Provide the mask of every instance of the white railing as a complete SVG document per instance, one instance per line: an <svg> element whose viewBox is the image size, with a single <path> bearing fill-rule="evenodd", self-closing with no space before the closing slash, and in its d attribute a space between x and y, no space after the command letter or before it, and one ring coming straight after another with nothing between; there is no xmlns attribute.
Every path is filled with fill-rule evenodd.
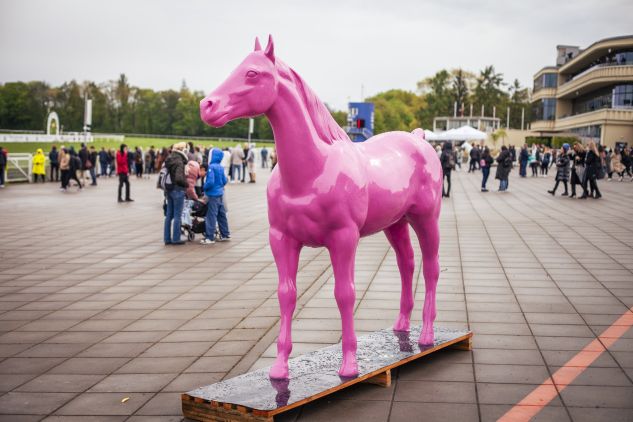
<svg viewBox="0 0 633 422"><path fill-rule="evenodd" d="M32 154L24 153L9 153L7 157L6 180L8 182L25 181L30 182L32 174Z"/></svg>
<svg viewBox="0 0 633 422"><path fill-rule="evenodd" d="M89 143L93 141L93 136L89 134L79 133L66 133L62 135L52 135L42 134L26 133L22 134L14 133L9 134L1 133L0 136L0 143L41 143L64 142L80 142Z"/></svg>

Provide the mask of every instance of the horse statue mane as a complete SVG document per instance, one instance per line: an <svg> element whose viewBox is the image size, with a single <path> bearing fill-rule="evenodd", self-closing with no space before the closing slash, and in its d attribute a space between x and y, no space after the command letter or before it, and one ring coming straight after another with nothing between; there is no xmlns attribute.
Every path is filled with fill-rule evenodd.
<svg viewBox="0 0 633 422"><path fill-rule="evenodd" d="M275 63L281 77L294 84L296 89L300 94L311 121L318 135L319 139L328 144L332 144L338 141L351 141L348 135L338 124L334 119L326 106L296 71L280 60L276 59Z"/></svg>

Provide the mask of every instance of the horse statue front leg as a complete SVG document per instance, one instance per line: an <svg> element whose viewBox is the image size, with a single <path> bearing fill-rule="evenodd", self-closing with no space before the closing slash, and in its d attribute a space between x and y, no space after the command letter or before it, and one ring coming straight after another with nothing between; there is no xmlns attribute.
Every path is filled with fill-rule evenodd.
<svg viewBox="0 0 633 422"><path fill-rule="evenodd" d="M292 349L291 327L293 314L296 306L296 278L297 274L299 257L302 246L299 242L278 230L271 227L269 231L269 241L278 271L279 282L278 283L278 297L281 317L279 334L277 344L277 356L275 362L271 368L269 373L270 379L288 379L288 359Z"/></svg>
<svg viewBox="0 0 633 422"><path fill-rule="evenodd" d="M339 370L339 375L345 377L353 377L359 374L356 357L357 341L354 326L355 289L354 276L355 256L359 238L359 230L355 227L351 229L344 229L334 232L329 238L327 247L329 251L333 268L335 281L335 298L340 312L342 324L342 364Z"/></svg>

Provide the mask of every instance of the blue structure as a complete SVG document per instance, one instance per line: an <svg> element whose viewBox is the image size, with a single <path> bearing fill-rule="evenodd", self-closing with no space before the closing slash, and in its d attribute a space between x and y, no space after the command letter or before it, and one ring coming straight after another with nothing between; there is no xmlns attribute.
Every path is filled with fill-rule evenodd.
<svg viewBox="0 0 633 422"><path fill-rule="evenodd" d="M352 141L357 142L362 142L374 135L374 104L366 102L350 102L348 105L348 126L345 128Z"/></svg>

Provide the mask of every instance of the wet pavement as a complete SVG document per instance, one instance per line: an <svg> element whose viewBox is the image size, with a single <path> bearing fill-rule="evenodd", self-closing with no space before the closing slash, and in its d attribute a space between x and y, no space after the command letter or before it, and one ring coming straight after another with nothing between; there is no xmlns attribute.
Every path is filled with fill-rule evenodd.
<svg viewBox="0 0 633 422"><path fill-rule="evenodd" d="M266 171L258 173L258 184L228 185L228 202L232 241L213 245L163 246L161 196L153 181L132 179L133 204L116 204L116 180L102 180L81 192L60 193L53 184L9 186L0 192L0 421L181 421L180 393L270 365L274 357L277 328L276 271L268 245L265 193ZM512 172L509 193L479 192L480 174L454 173L452 199L444 201L441 220L441 277L438 286L438 326L474 331L474 351L443 351L395 370L390 388L360 384L275 418L284 421L399 421L494 421L535 389L633 306L633 182L600 182L604 199L583 201L547 195L554 178L520 179ZM629 329L568 385L557 385L558 395L533 418L542 421L633 421L633 329ZM297 283L298 303L293 325L293 357L340 341L340 323L333 293L332 271L326 250L303 249ZM356 263L356 327L359 335L391 326L398 312L400 283L394 254L382 234L361 240ZM417 247L416 258L414 323L419 324L424 290Z"/></svg>

